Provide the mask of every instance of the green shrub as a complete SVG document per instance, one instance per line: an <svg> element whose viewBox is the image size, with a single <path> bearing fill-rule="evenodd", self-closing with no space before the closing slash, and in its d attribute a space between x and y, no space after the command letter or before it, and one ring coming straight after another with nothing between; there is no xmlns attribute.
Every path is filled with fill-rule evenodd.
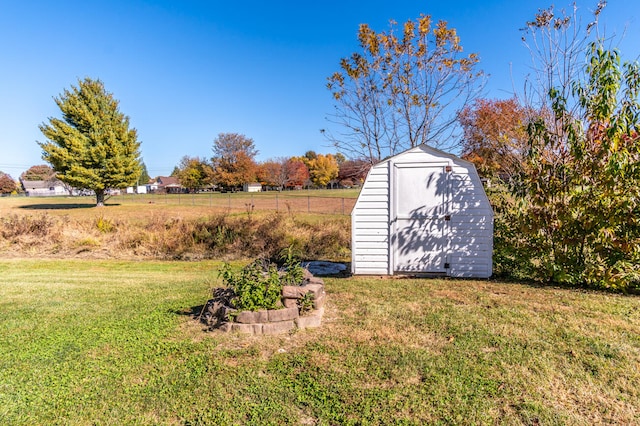
<svg viewBox="0 0 640 426"><path fill-rule="evenodd" d="M300 285L303 279L304 274L304 270L301 265L298 259L295 255L293 246L289 246L284 252L282 257L284 262L283 267L284 273L281 277L281 281L283 285Z"/></svg>
<svg viewBox="0 0 640 426"><path fill-rule="evenodd" d="M225 263L220 270L219 274L226 286L233 289L235 296L232 300L233 307L239 310L245 310L254 311L264 309L277 309L281 303L282 289L282 285L276 265L269 263L262 259L258 259L236 272L233 271L230 265Z"/></svg>
<svg viewBox="0 0 640 426"><path fill-rule="evenodd" d="M282 270L278 270L277 265L264 259L256 259L236 273L226 262L219 271L219 275L227 287L232 289L235 295L232 299L233 307L239 310L245 310L254 311L264 309L276 309L281 307L282 289L284 285L301 285L303 278L303 269L300 263L293 254L292 248L288 248L284 253Z"/></svg>

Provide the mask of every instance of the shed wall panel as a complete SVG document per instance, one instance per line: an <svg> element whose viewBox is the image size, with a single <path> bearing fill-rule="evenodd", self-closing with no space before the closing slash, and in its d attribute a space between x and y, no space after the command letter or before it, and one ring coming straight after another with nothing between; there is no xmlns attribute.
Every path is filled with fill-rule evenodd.
<svg viewBox="0 0 640 426"><path fill-rule="evenodd" d="M361 222L361 226L358 227L358 229L384 229L388 231L389 226L387 222L385 222L377 220L371 220L367 221L363 221Z"/></svg>
<svg viewBox="0 0 640 426"><path fill-rule="evenodd" d="M360 264L364 263L365 262L374 263L377 265L385 265L389 261L389 257L385 255L383 256L360 255L356 255L355 260Z"/></svg>
<svg viewBox="0 0 640 426"><path fill-rule="evenodd" d="M389 261L388 257L389 237L389 196L388 165L384 163L375 166L371 169L362 188L352 214L352 272L359 274L387 274Z"/></svg>
<svg viewBox="0 0 640 426"><path fill-rule="evenodd" d="M363 249L380 249L385 248L388 252L389 242L385 240L386 241L369 241L365 242L359 241L355 241L355 242L352 248L352 252L354 247L358 250Z"/></svg>
<svg viewBox="0 0 640 426"><path fill-rule="evenodd" d="M385 208L388 212L388 202L384 201L375 201L363 200L359 207L365 209L380 209L385 210Z"/></svg>
<svg viewBox="0 0 640 426"><path fill-rule="evenodd" d="M370 181L372 182L368 182L368 184L367 188L372 189L388 189L388 182L384 181ZM361 194L364 190L364 187L361 191Z"/></svg>
<svg viewBox="0 0 640 426"><path fill-rule="evenodd" d="M385 236L384 241L388 235L388 229L363 228L359 228L356 232L355 234L357 240L361 236Z"/></svg>
<svg viewBox="0 0 640 426"><path fill-rule="evenodd" d="M387 275L389 271L385 268L371 268L359 266L359 268L357 274L360 275Z"/></svg>
<svg viewBox="0 0 640 426"><path fill-rule="evenodd" d="M374 255L383 255L388 256L388 249L386 245L385 246L385 247L378 248L366 247L362 248L359 250L359 254L355 256Z"/></svg>
<svg viewBox="0 0 640 426"><path fill-rule="evenodd" d="M366 178L370 181L367 183L372 183L379 182L386 183L388 182L387 178L388 177L381 173L376 173L377 171L373 169L372 168L372 173Z"/></svg>
<svg viewBox="0 0 640 426"><path fill-rule="evenodd" d="M360 193L364 195L364 196L375 195L381 195L387 197L388 197L388 187L384 186L381 186L377 187L373 187L363 188Z"/></svg>
<svg viewBox="0 0 640 426"><path fill-rule="evenodd" d="M375 194L368 191L363 194L363 198L362 203L370 203L374 202L378 203L381 202L387 204L388 202L388 194L386 190L384 194Z"/></svg>
<svg viewBox="0 0 640 426"><path fill-rule="evenodd" d="M378 220L388 220L388 207L382 208L371 208L365 205L359 204L361 205L356 205L358 212L357 217L374 217ZM354 207L354 212L356 209Z"/></svg>
<svg viewBox="0 0 640 426"><path fill-rule="evenodd" d="M461 223L457 224L454 231L451 231L457 234L461 234L465 232L469 233L470 232L478 232L485 231L491 234L492 225L489 223L477 223L470 222L466 223Z"/></svg>
<svg viewBox="0 0 640 426"><path fill-rule="evenodd" d="M386 236L376 235L361 235L356 233L357 237L355 239L356 242L384 242L388 244L388 239Z"/></svg>
<svg viewBox="0 0 640 426"><path fill-rule="evenodd" d="M466 237L464 238L458 237L456 236L451 238L450 241L451 252L455 252L455 251L460 249L469 247L469 245L474 244L480 247L487 247L492 245L492 238L489 234L484 236L475 236L471 238Z"/></svg>

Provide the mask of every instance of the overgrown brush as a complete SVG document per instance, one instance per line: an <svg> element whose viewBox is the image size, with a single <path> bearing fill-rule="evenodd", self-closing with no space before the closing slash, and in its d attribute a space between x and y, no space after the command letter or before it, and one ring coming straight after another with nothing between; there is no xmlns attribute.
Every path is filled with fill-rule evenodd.
<svg viewBox="0 0 640 426"><path fill-rule="evenodd" d="M35 248L47 247L48 252L54 254L58 253L60 249L59 240L60 231L64 224L62 220L45 214L39 215L24 215L10 214L0 219L0 240L4 240L6 247L14 253L24 250L32 254Z"/></svg>
<svg viewBox="0 0 640 426"><path fill-rule="evenodd" d="M57 220L47 214L33 216L31 215L23 215L11 214L0 219L0 233L4 239L11 240L21 236L45 237L57 231Z"/></svg>
<svg viewBox="0 0 640 426"><path fill-rule="evenodd" d="M71 257L81 252L85 257L94 253L115 258L141 258L193 260L197 259L220 258L229 260L256 257L278 261L284 251L288 249L297 257L305 259L346 259L349 255L349 231L347 218L329 218L318 223L309 223L303 219L282 213L259 214L255 212L250 216L222 213L195 219L155 216L147 220L113 219L104 214L96 218L83 218L67 221L44 214L32 216L10 215L0 220L0 238L11 244L11 249L19 254L21 247L32 249L35 244L43 254Z"/></svg>
<svg viewBox="0 0 640 426"><path fill-rule="evenodd" d="M322 223L308 224L302 223L298 224L308 229L309 240L304 251L309 258L340 258L350 256L350 228L346 227L343 221L331 220Z"/></svg>

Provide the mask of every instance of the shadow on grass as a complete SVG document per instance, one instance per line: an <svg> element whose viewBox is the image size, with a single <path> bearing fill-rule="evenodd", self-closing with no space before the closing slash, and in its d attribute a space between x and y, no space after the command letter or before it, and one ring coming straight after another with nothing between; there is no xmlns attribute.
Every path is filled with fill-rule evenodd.
<svg viewBox="0 0 640 426"><path fill-rule="evenodd" d="M204 305L193 306L189 308L179 309L174 309L170 310L170 312L176 315L187 316L194 318L198 318L203 313L204 307L207 305L202 304Z"/></svg>
<svg viewBox="0 0 640 426"><path fill-rule="evenodd" d="M56 210L75 209L79 209L96 208L95 203L91 204L69 203L63 204L34 204L19 206L19 208L27 210ZM117 206L121 205L118 203L110 203L104 205L104 207Z"/></svg>
<svg viewBox="0 0 640 426"><path fill-rule="evenodd" d="M636 286L631 286L625 289L608 288L592 286L585 284L577 284L561 283L549 281L539 281L532 279L510 277L507 275L495 275L486 281L508 285L513 284L526 286L537 289L553 289L574 292L578 292L596 294L613 294L630 297L640 297L640 283Z"/></svg>

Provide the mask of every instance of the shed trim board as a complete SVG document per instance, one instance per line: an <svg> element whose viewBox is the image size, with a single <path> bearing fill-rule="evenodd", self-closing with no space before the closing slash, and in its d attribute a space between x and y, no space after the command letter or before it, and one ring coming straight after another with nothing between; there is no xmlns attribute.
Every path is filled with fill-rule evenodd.
<svg viewBox="0 0 640 426"><path fill-rule="evenodd" d="M420 145L373 166L366 179L352 213L352 273L359 275L393 275L397 274L440 275L463 277L489 277L492 271L493 227L493 212L479 177L473 164L444 152L425 145Z"/></svg>

